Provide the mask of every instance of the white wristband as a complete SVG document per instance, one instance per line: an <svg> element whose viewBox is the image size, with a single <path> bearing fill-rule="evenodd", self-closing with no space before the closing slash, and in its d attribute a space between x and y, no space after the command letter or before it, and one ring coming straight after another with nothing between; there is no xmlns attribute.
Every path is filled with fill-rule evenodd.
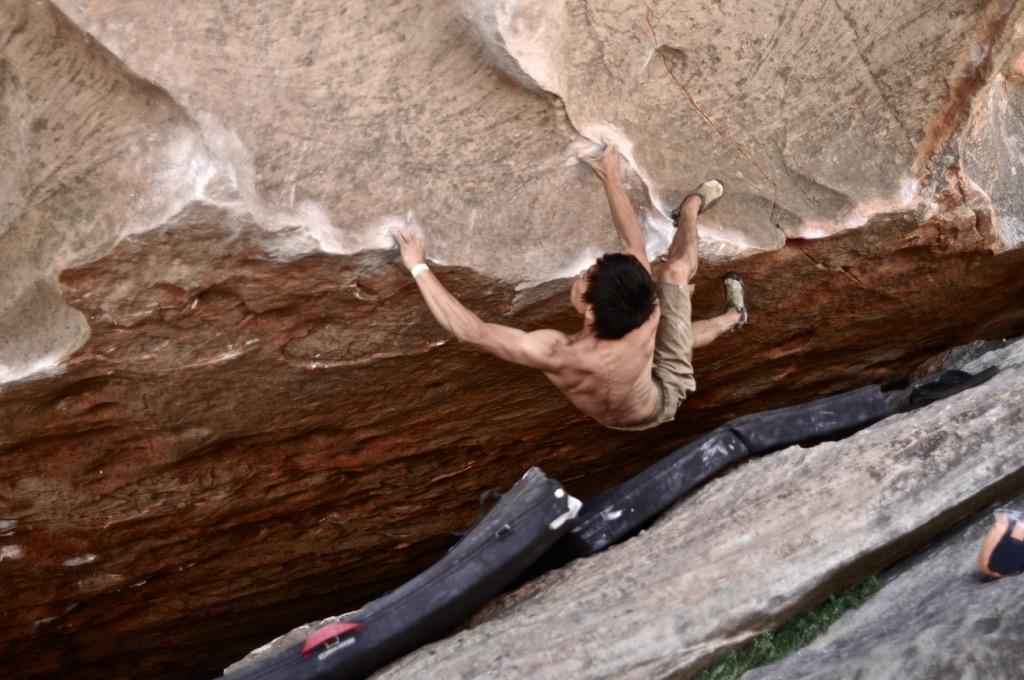
<svg viewBox="0 0 1024 680"><path fill-rule="evenodd" d="M428 271L429 267L424 263L420 263L413 266L410 270L411 275L415 278L424 271Z"/></svg>

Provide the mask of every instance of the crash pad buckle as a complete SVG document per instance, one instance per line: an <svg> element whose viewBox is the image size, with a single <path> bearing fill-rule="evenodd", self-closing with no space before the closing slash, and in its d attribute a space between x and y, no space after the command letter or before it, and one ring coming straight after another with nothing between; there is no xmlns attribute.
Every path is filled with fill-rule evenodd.
<svg viewBox="0 0 1024 680"><path fill-rule="evenodd" d="M301 653L301 657L306 657L318 648L324 647L325 651L338 646L343 643L348 644L355 641L353 637L343 642L341 638L347 634L363 628L362 624L350 622L337 622L323 627L307 636Z"/></svg>

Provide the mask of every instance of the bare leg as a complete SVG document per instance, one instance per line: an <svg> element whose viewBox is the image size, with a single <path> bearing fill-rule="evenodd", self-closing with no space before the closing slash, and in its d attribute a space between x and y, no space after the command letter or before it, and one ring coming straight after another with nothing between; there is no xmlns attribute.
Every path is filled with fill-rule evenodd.
<svg viewBox="0 0 1024 680"><path fill-rule="evenodd" d="M740 317L740 310L731 308L719 316L711 319L692 321L692 330L693 345L694 349L706 346L722 335L732 330Z"/></svg>
<svg viewBox="0 0 1024 680"><path fill-rule="evenodd" d="M1009 521L1005 514L1000 513L996 513L994 525L990 529L983 540L978 559L977 566L979 570L985 575L990 577L999 578L1001 575L995 572L990 571L988 567L989 560L994 549L1001 539L1009 525Z"/></svg>
<svg viewBox="0 0 1024 680"><path fill-rule="evenodd" d="M697 218L701 203L700 196L689 196L682 204L676 226L676 233L670 246L666 263L659 273L659 279L664 282L682 285L689 284L698 270L698 243ZM740 319L740 311L732 307L721 315L712 319L692 321L693 349L706 346L723 334L730 331Z"/></svg>
<svg viewBox="0 0 1024 680"><path fill-rule="evenodd" d="M666 264L659 273L659 280L669 283L685 285L690 283L698 268L698 244L697 217L701 202L700 196L690 196L683 202L676 225L676 232L668 252Z"/></svg>

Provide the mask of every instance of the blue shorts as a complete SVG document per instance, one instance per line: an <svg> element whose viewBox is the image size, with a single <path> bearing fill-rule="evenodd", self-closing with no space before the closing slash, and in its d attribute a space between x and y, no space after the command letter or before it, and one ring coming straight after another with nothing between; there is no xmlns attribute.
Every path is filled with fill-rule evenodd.
<svg viewBox="0 0 1024 680"><path fill-rule="evenodd" d="M988 569L1003 576L1017 575L1024 572L1024 541L1012 537L1011 533L1017 521L1011 520L1006 531L992 552L989 558Z"/></svg>

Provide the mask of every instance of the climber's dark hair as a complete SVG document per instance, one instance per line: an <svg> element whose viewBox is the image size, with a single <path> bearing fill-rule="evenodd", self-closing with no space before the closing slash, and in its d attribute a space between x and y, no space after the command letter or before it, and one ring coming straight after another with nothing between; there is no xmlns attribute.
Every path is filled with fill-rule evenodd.
<svg viewBox="0 0 1024 680"><path fill-rule="evenodd" d="M644 323L653 312L656 299L655 284L650 274L634 255L620 253L603 254L597 261L595 269L588 275L588 285L582 299L587 303L593 305L594 325L597 337L604 339L619 339Z"/></svg>

